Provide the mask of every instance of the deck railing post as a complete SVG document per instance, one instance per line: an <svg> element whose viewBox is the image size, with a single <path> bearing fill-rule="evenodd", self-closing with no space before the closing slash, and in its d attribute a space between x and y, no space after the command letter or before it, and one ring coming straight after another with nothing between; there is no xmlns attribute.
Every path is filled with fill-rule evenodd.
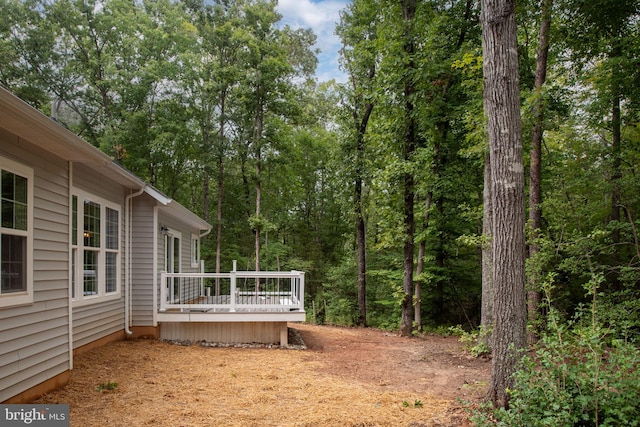
<svg viewBox="0 0 640 427"><path fill-rule="evenodd" d="M236 277L237 273L236 268L236 260L233 260L233 268L231 272L230 273L230 309L231 313L236 311Z"/></svg>
<svg viewBox="0 0 640 427"><path fill-rule="evenodd" d="M160 311L166 311L167 297L167 282L166 273L162 271L161 275L161 279L160 284L161 282L160 291Z"/></svg>
<svg viewBox="0 0 640 427"><path fill-rule="evenodd" d="M205 296L206 295L205 290L205 281L204 277L202 277L198 280L200 280L200 294L201 296ZM199 264L200 269L199 273L202 274L206 273L205 272L204 260L200 260L200 266Z"/></svg>
<svg viewBox="0 0 640 427"><path fill-rule="evenodd" d="M249 271L238 271L234 261L233 269L227 274L199 272L193 273L178 273L160 272L160 302L158 312L168 313L177 312L218 313L227 311L231 313L246 312L251 313L304 312L304 272L293 270L289 272ZM210 279L229 279L228 291L223 289L223 298L211 298ZM265 287L258 293L253 293L251 280L255 280L257 284L263 278Z"/></svg>
<svg viewBox="0 0 640 427"><path fill-rule="evenodd" d="M303 311L304 309L304 279L305 273L303 272L299 272L300 277L299 282L298 297L300 310Z"/></svg>

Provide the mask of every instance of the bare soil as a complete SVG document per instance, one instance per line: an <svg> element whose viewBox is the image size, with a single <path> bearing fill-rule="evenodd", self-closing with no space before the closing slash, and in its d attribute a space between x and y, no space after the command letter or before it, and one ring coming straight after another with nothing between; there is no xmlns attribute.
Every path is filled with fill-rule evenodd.
<svg viewBox="0 0 640 427"><path fill-rule="evenodd" d="M455 337L428 336L417 338L404 338L387 332L363 328L344 328L303 324L291 324L307 346L307 350L271 348L208 347L199 345L183 346L152 340L129 340L110 344L77 357L69 385L42 398L37 403L65 403L70 405L71 426L88 426L98 425L121 426L367 426L449 427L470 425L459 401L476 402L485 396L490 373L490 360L474 358L465 353Z"/></svg>

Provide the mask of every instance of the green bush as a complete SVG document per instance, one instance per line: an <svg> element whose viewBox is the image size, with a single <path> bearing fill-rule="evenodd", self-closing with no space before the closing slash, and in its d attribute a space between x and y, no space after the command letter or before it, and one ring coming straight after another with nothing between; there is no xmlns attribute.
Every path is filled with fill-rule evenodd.
<svg viewBox="0 0 640 427"><path fill-rule="evenodd" d="M593 298L592 303L579 309L578 313L571 321L563 321L554 309L549 312L547 329L535 349L530 353L524 353L514 377L515 383L513 390L509 390L510 400L508 409L485 408L475 413L472 418L477 426L542 427L640 426L640 352L635 345L618 334L612 335L613 330L600 320L597 305L596 284L590 294Z"/></svg>
<svg viewBox="0 0 640 427"><path fill-rule="evenodd" d="M485 328L481 327L475 330L468 332L463 329L461 325L449 327L450 334L458 337L458 339L464 346L465 350L470 352L472 356L479 357L487 355L491 353L490 349L487 343L487 336L490 335L491 331Z"/></svg>

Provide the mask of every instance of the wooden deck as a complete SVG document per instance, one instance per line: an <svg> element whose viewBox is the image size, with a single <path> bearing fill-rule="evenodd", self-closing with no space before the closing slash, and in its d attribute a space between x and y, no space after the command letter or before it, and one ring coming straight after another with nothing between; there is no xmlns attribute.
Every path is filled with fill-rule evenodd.
<svg viewBox="0 0 640 427"><path fill-rule="evenodd" d="M286 272L268 272L232 271L228 273L162 273L162 281L158 321L183 322L244 322L303 321L307 319L304 307L304 273L296 271Z"/></svg>

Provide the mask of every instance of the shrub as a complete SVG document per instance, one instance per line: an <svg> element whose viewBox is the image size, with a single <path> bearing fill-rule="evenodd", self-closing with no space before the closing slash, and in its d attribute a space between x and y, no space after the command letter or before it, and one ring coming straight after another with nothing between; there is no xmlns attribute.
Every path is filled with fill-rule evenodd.
<svg viewBox="0 0 640 427"><path fill-rule="evenodd" d="M451 335L458 336L459 342L463 343L465 350L469 351L473 357L479 357L492 353L487 343L487 337L492 332L488 329L481 327L475 330L468 332L463 329L461 325L457 325L449 328Z"/></svg>
<svg viewBox="0 0 640 427"><path fill-rule="evenodd" d="M509 391L510 399L509 409L484 408L474 414L471 419L479 426L492 425L514 427L543 427L640 426L640 351L631 342L612 334L613 329L609 328L600 320L597 305L597 283L591 282L593 288L590 292L593 298L592 303L579 309L577 315L570 321L562 321L556 310L550 309L547 328L536 348L529 354L523 354L518 368L514 375L514 389Z"/></svg>

